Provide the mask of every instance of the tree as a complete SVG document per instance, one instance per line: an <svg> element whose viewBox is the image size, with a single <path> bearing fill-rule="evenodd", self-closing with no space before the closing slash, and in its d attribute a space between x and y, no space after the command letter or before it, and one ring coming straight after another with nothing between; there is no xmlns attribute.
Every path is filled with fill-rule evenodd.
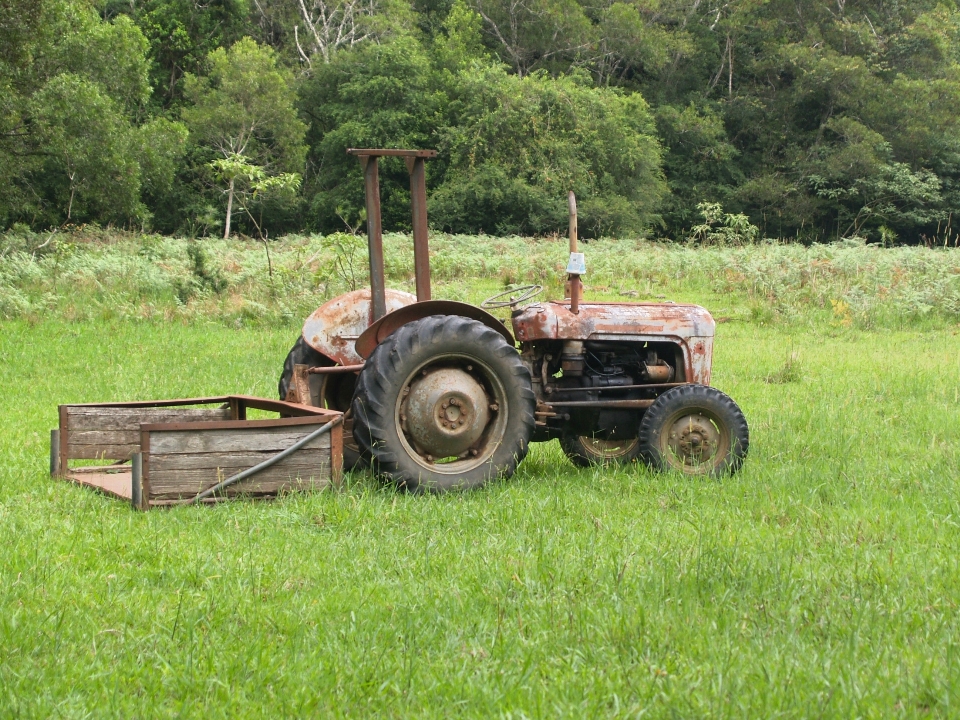
<svg viewBox="0 0 960 720"><path fill-rule="evenodd" d="M176 107L182 102L182 80L186 72L199 73L209 53L221 46L231 44L250 32L248 3L243 0L218 0L202 3L190 0L106 0L104 10L106 16L128 14L141 30L149 43L150 79L155 91L153 101L164 108Z"/></svg>
<svg viewBox="0 0 960 720"><path fill-rule="evenodd" d="M405 33L413 23L409 5L399 0L295 0L303 28L302 35L298 24L294 26L294 37L300 57L308 66L312 65L313 58L319 56L323 63L329 63L334 52L342 48L350 48L368 40L382 41L391 36Z"/></svg>
<svg viewBox="0 0 960 720"><path fill-rule="evenodd" d="M640 94L626 94L616 90L593 87L585 73L552 78L541 72L522 78L509 74L500 66L474 65L457 76L451 106L457 110L452 123L441 132L441 149L450 156L449 170L434 193L430 204L434 222L449 230L497 233L541 233L562 231L567 221L566 194L572 188L578 195L581 229L586 236L628 232L639 233L657 219L656 211L665 188L661 172L660 149L649 109Z"/></svg>
<svg viewBox="0 0 960 720"><path fill-rule="evenodd" d="M571 57L588 49L594 41L593 27L577 0L474 0L476 9L483 19L485 28L493 45L518 74L522 76L556 59L569 61Z"/></svg>
<svg viewBox="0 0 960 720"><path fill-rule="evenodd" d="M37 225L69 221L128 221L147 218L141 199L145 150L172 132L182 139L183 128L177 125L139 124L138 119L151 91L147 79L146 39L127 17L120 17L105 23L85 1L47 0L21 5L18 1L0 6L0 140L0 178L7 186L0 200L0 223L25 219ZM166 143L167 163L176 161L179 151L177 142Z"/></svg>
<svg viewBox="0 0 960 720"><path fill-rule="evenodd" d="M274 50L259 45L250 38L244 38L227 50L219 48L210 53L208 60L210 71L206 77L187 75L185 82L185 94L191 105L183 109L183 116L195 141L209 148L221 159L240 158L268 174L300 171L303 165L306 149L303 143L306 127L297 115L291 72L278 66ZM226 185L227 202L224 237L229 238L237 176L220 174Z"/></svg>
<svg viewBox="0 0 960 720"><path fill-rule="evenodd" d="M300 188L301 176L295 173L281 173L274 175L268 175L263 168L252 165L241 155L237 154L226 158L213 161L210 165L219 178L228 182L231 189L235 188L238 204L254 225L265 247L269 274L272 278L272 265L266 236L263 231L262 215L259 221L252 214L251 202L262 201L268 197L276 197L280 199L292 199Z"/></svg>
<svg viewBox="0 0 960 720"><path fill-rule="evenodd" d="M302 107L314 117L309 137L311 168L320 169L308 175L307 191L312 213L324 230L343 230L344 221L355 223L364 205L363 181L357 160L344 152L349 147L437 147L438 130L446 120L448 98L427 52L415 37L403 36L381 44L371 43L337 53L329 64L316 66L302 85ZM401 161L386 159L381 166L382 213L385 227L405 228L410 223L409 174ZM443 171L447 159L439 158L429 163L428 179Z"/></svg>

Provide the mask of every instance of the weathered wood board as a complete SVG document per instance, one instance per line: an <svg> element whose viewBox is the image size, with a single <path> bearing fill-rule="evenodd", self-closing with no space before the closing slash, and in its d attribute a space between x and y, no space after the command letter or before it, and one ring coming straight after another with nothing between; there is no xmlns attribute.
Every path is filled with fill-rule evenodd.
<svg viewBox="0 0 960 720"><path fill-rule="evenodd" d="M269 421L283 425L273 426L222 428L205 428L201 425L195 430L166 430L151 426L143 429L150 437L144 440L144 481L149 499L168 499L193 496L227 478L260 463L292 445L324 424L320 419L307 424L299 420ZM332 483L331 454L332 440L329 433L312 441L292 455L227 489L227 496L243 494L274 494L286 488L322 488Z"/></svg>
<svg viewBox="0 0 960 720"><path fill-rule="evenodd" d="M231 408L157 408L66 405L61 407L61 442L69 459L101 459L126 460L139 451L140 435L140 425L145 423L192 422L227 420L231 418Z"/></svg>

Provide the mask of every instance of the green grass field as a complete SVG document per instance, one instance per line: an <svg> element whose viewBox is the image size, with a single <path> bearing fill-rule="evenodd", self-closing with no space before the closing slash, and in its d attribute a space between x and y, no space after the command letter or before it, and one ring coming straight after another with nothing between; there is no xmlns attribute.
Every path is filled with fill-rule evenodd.
<svg viewBox="0 0 960 720"><path fill-rule="evenodd" d="M535 446L514 479L463 495L415 498L380 486L369 474L353 474L341 491L146 513L48 477L48 442L58 403L240 392L273 396L281 363L298 330L297 320L243 324L194 316L144 320L32 312L0 326L0 717L261 717L296 716L483 717L957 717L960 713L960 328L953 317L872 327L829 307L792 315L762 311L747 291L729 296L703 283L702 302L720 317L713 383L739 401L751 425L751 452L741 474L718 481L652 474L644 468L576 470L553 443ZM461 291L471 297L496 282L483 280ZM683 285L681 299L697 299L696 285Z"/></svg>

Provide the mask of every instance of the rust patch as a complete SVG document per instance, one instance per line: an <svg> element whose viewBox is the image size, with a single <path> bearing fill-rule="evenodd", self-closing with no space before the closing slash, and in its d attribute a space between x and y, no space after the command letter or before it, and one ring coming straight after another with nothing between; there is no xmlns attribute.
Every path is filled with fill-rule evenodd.
<svg viewBox="0 0 960 720"><path fill-rule="evenodd" d="M680 346L684 355L685 381L709 385L715 322L707 310L697 305L666 303L613 303L599 302L581 303L575 315L566 303L546 302L527 306L512 319L516 337L522 342L545 340L595 340L599 341L668 342Z"/></svg>
<svg viewBox="0 0 960 720"><path fill-rule="evenodd" d="M341 365L352 365L361 364L364 360L356 353L355 344L357 339L371 323L371 294L369 289L362 289L339 296L329 301L316 310L306 321L303 328L303 338L313 349ZM400 291L387 289L385 294L388 313L414 303L416 299L414 295Z"/></svg>
<svg viewBox="0 0 960 720"><path fill-rule="evenodd" d="M482 309L465 303L450 301L437 300L417 303L392 312L385 316L365 330L356 342L356 351L360 357L367 358L380 343L405 324L433 315L457 315L482 322L503 335L510 345L514 345L514 340L509 330L494 316Z"/></svg>

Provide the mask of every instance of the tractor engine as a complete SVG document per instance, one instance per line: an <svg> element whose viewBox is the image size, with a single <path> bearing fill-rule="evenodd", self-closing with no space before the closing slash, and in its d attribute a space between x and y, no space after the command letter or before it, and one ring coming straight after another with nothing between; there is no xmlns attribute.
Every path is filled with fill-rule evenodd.
<svg viewBox="0 0 960 720"><path fill-rule="evenodd" d="M588 341L571 340L560 342L530 343L522 355L530 370L538 403L548 404L552 410L538 416L538 435L544 439L560 436L564 431L610 440L636 437L645 404L632 401L652 401L665 384L671 384L678 376L678 348L667 343Z"/></svg>

